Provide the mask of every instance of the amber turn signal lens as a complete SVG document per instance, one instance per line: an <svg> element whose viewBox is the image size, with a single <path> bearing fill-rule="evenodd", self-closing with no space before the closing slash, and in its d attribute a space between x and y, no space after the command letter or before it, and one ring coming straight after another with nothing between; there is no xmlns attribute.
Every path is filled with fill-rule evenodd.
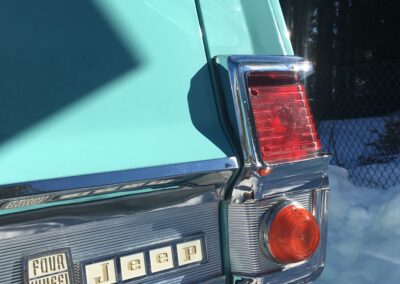
<svg viewBox="0 0 400 284"><path fill-rule="evenodd" d="M284 207L276 214L269 227L268 240L269 248L272 255L278 262L285 264L294 263L308 259L314 253L318 246L320 237L319 227L313 215L305 209L294 205L289 205Z"/></svg>

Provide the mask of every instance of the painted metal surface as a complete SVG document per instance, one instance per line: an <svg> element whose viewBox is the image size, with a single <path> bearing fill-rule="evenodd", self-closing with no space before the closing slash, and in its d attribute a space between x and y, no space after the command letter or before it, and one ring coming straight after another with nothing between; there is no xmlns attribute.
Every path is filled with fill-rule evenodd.
<svg viewBox="0 0 400 284"><path fill-rule="evenodd" d="M56 203L40 204L28 209L42 209L29 212L13 208L5 213L21 213L1 216L0 246L4 248L1 261L8 264L2 282L16 282L22 274L17 259L44 247L71 246L79 283L79 262L101 256L129 251L134 247L145 247L195 234L204 234L210 259L206 266L172 272L168 275L158 275L148 281L168 283L198 282L215 277L215 281L224 281L220 245L224 246L225 265L229 266L226 233L230 233L231 241L244 235L242 231L220 232L230 217L242 229L244 222L241 209L251 209L254 227L248 234L258 235L259 216L268 208L261 206L250 206L272 195L296 194L310 188L314 190L312 206L321 223L326 224L326 176L323 167L329 159L324 156L307 162L275 167L270 177L260 178L254 171L254 165L240 177L242 182L221 210L220 205L230 178L237 168L238 164L194 172L174 171L172 175L150 176L145 180L146 170L142 167L216 159L223 161L234 153L224 136L215 105L207 62L217 55L243 54L292 55L292 51L278 0L254 1L244 0L148 1L98 0L80 4L66 4L60 7L51 6L53 18L39 20L38 31L50 26L54 35L55 49L50 49L35 37L29 39L38 57L28 55L29 63L41 68L33 69L26 82L19 83L21 76L9 77L7 87L0 95L6 94L0 138L0 184L34 185L33 194L43 195L47 189L52 193L61 190ZM262 278L256 273L246 280L260 282L309 277L322 269L323 256L318 255L308 266L301 266ZM51 21L65 19L67 24L73 15L75 22L86 26L68 26L60 33ZM43 11L34 7L28 7L25 18L36 23ZM243 279L252 268L236 262L235 277ZM95 173L113 172L122 173L122 181L102 180L106 176ZM306 174L290 178L290 174L308 165ZM246 249L239 257L249 252L258 258L258 245L254 238L255 250ZM133 168L138 168L143 182L134 179ZM66 185L56 178L80 175L67 180ZM58 198L64 195L78 194L61 202ZM15 115L11 110L20 105L24 107ZM86 184L82 187L70 186L75 181ZM93 25L104 32L94 35ZM204 36L204 47L201 36L198 14ZM70 38L71 31L78 32L78 38ZM20 69L15 66L11 73L19 75ZM259 272L266 272L270 268L261 265ZM18 121L17 125L6 123L7 119ZM28 193L32 188L26 187L20 194ZM14 254L13 244L18 246L18 254ZM246 265L252 265L253 257L249 257ZM43 183L26 182L35 180L47 180ZM250 160L255 161L254 152L250 152ZM80 50L69 54L61 51ZM169 171L164 167L156 167L161 171ZM88 205L79 202L95 201ZM10 263L10 255L17 260ZM54 63L54 58L65 58ZM239 213L232 218L235 208ZM72 13L83 10L86 14ZM11 186L11 194L17 189ZM251 178L258 179L253 185ZM52 208L46 205L61 205Z"/></svg>
<svg viewBox="0 0 400 284"><path fill-rule="evenodd" d="M246 0L222 0L218 1L210 0L198 0L203 22L206 41L210 57L235 54L252 55L293 55L293 52L283 16L280 6L279 0L252 1Z"/></svg>
<svg viewBox="0 0 400 284"><path fill-rule="evenodd" d="M167 164L223 158L232 155L232 150L223 133L218 117L211 86L196 8L194 1L180 0L169 1L159 0L135 1L116 0L75 2L67 1L55 2L47 0L39 3L21 3L17 1L8 1L0 4L0 28L3 43L0 52L0 76L2 81L0 88L0 184L4 184L130 169Z"/></svg>

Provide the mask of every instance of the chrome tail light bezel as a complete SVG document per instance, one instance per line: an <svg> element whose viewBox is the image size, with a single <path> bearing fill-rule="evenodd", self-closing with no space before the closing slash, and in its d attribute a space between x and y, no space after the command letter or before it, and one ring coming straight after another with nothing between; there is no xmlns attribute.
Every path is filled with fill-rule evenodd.
<svg viewBox="0 0 400 284"><path fill-rule="evenodd" d="M243 163L241 173L237 178L232 190L227 195L227 220L231 270L233 275L234 283L240 283L244 280L248 280L252 283L281 283L311 280L317 277L323 269L325 259L327 218L327 198L329 189L327 175L327 169L330 159L330 155L319 152L315 157L288 162L269 164L263 161L257 139L246 75L250 72L295 71L304 79L313 72L312 64L299 57L291 56L222 56L215 59L225 98L230 120L237 138ZM312 206L308 209L316 219L320 230L320 243L313 256L304 261L291 264L278 264L267 250L262 250L263 242L260 233L263 216L270 216L275 210L265 206L266 202L291 202L305 192L309 192L312 197ZM248 229L257 230L258 231L247 235L243 238L239 236L240 232ZM254 250L244 257L242 261L238 260L246 251L241 246ZM277 265L262 263L263 261L275 261ZM245 243L258 243L258 246L244 244Z"/></svg>
<svg viewBox="0 0 400 284"><path fill-rule="evenodd" d="M305 61L300 57L292 56L229 56L229 57L217 59L218 64L224 62L228 72L233 96L236 120L235 127L239 135L245 166L252 166L258 168L265 168L272 167L276 164L268 164L263 161L258 142L257 135L252 112L250 99L247 88L247 79L246 77L249 72L263 72L292 71L297 72L303 80L313 72L313 66L311 62Z"/></svg>

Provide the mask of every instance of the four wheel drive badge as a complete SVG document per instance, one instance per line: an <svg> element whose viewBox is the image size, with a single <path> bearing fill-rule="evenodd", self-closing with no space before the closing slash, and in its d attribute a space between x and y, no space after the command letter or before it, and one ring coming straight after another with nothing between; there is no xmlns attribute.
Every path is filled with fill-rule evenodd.
<svg viewBox="0 0 400 284"><path fill-rule="evenodd" d="M24 262L24 278L26 284L74 284L72 268L71 254L69 249L60 249L58 250L49 251L42 253L36 254L25 257Z"/></svg>
<svg viewBox="0 0 400 284"><path fill-rule="evenodd" d="M205 244L204 236L199 236L177 240L172 242L161 244L155 247L148 247L129 252L124 252L117 255L105 256L100 259L80 261L81 265L81 281L85 284L108 284L123 283L166 271L181 268L193 264L203 263L206 261ZM25 284L74 284L74 278L71 254L69 249L59 249L31 255L24 258L24 274Z"/></svg>

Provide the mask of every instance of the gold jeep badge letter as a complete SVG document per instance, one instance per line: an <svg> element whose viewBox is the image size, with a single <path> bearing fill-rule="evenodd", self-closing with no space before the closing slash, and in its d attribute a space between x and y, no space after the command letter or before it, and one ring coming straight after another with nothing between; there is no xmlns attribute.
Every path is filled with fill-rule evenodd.
<svg viewBox="0 0 400 284"><path fill-rule="evenodd" d="M153 273L161 271L170 269L174 267L173 261L172 250L171 246L161 248L152 250L149 251L150 256L151 272Z"/></svg>
<svg viewBox="0 0 400 284"><path fill-rule="evenodd" d="M143 276L147 275L146 274L146 268L145 264L144 253L138 253L136 254L135 254L124 256L120 258L121 270L122 279L123 281Z"/></svg>
<svg viewBox="0 0 400 284"><path fill-rule="evenodd" d="M116 273L114 260L110 260L104 261L91 264L85 266L86 278L86 283L89 284L111 284L116 283Z"/></svg>
<svg viewBox="0 0 400 284"><path fill-rule="evenodd" d="M201 240L199 239L200 240L196 240L178 244L177 245L178 262L179 266L185 265L197 262L201 262L203 260L203 256Z"/></svg>

